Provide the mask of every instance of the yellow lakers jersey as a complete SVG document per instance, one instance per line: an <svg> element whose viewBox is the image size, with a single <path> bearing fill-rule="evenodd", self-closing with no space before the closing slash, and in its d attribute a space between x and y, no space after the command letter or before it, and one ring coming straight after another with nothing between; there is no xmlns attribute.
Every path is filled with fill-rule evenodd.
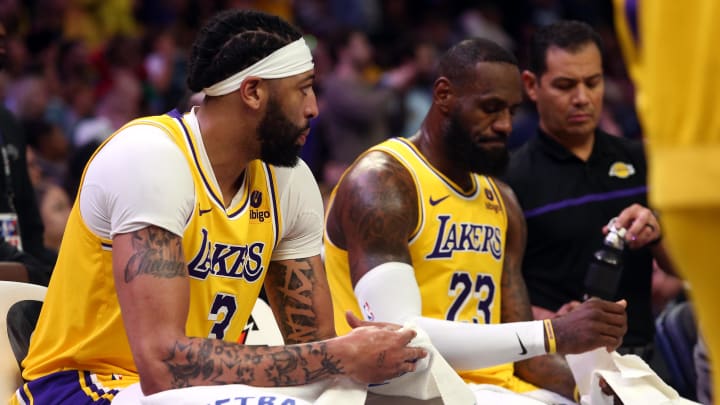
<svg viewBox="0 0 720 405"><path fill-rule="evenodd" d="M282 227L273 168L258 160L250 162L244 173L242 196L234 206L225 208L220 192L209 178L210 168L204 167L199 155L196 136L181 117L159 116L136 120L127 125L151 125L163 129L183 152L193 175L196 205L184 231L182 243L187 264L190 287L190 300L186 331L189 336L215 338L233 342L242 339L244 327L258 295ZM53 372L72 369L92 371L97 374L106 388L123 387L137 381L137 372L129 347L115 291L112 267L112 240L101 239L92 232L83 221L78 204L81 190L71 212L56 266L24 366L24 379L32 380ZM147 308L152 311L163 309Z"/></svg>
<svg viewBox="0 0 720 405"><path fill-rule="evenodd" d="M720 37L720 3L716 0L699 0L690 4L674 1L644 1L614 0L616 28L627 66L637 89L637 107L647 141L649 170L650 196L654 206L661 208L719 205L720 201L720 189L717 185L720 178L720 106L716 100L720 89L720 78L717 73L720 65L720 56L713 42Z"/></svg>
<svg viewBox="0 0 720 405"><path fill-rule="evenodd" d="M507 215L504 204L497 187L490 177L472 175L473 188L466 192L431 165L412 143L405 139L395 138L373 147L368 151L383 151L399 161L413 177L418 193L419 215L416 228L408 241L409 248L422 299L422 314L426 317L460 322L496 324L501 322L501 284L507 223ZM334 307L337 334L344 334L351 330L343 315L348 309L362 319L362 315L354 294L351 282L346 251L333 244L326 234L325 244L326 266ZM535 388L513 377L513 364L507 364L486 369L462 372L461 376L468 382L497 384L519 392ZM333 190L330 205L336 195Z"/></svg>

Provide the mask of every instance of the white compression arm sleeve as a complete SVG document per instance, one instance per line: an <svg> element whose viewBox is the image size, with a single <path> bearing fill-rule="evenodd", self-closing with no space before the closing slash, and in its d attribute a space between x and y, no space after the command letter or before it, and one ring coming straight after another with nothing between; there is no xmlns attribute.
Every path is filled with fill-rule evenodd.
<svg viewBox="0 0 720 405"><path fill-rule="evenodd" d="M546 353L543 321L533 321L502 324L476 324L435 319L421 316L422 305L420 293L412 266L406 263L396 262L387 262L372 269L359 280L354 290L365 319L373 321L389 322L401 325L411 320L428 334L433 344L455 370L470 370L523 360Z"/></svg>

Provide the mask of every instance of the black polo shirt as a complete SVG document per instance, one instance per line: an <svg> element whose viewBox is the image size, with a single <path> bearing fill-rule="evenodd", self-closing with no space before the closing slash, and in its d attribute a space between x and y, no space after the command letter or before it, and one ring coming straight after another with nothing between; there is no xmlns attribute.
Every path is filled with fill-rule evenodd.
<svg viewBox="0 0 720 405"><path fill-rule="evenodd" d="M528 231L527 245L523 263L523 272L532 304L555 311L570 300L581 300L584 294L584 279L592 254L601 247L603 239L602 227L625 208L635 203L647 206L646 165L642 143L597 131L590 158L585 162L578 158L553 139L541 132L514 152L505 178L516 194L525 214ZM618 297L628 299L628 332L624 339L624 346L642 345L653 341L654 327L651 303L652 256L648 248L625 252L624 269L619 288Z"/></svg>

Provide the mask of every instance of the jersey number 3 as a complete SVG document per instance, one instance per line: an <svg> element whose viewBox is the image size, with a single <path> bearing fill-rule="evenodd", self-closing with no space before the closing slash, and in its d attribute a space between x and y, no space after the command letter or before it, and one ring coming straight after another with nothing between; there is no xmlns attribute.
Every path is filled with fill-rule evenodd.
<svg viewBox="0 0 720 405"><path fill-rule="evenodd" d="M230 325L231 320L237 309L236 297L233 295L221 293L217 293L214 300L209 313L208 320L215 322L208 336L210 338L223 339Z"/></svg>
<svg viewBox="0 0 720 405"><path fill-rule="evenodd" d="M477 300L477 316L472 317L472 323L491 323L491 309L495 293L495 283L491 275L478 273L473 281L470 273L457 271L452 275L448 291L448 295L455 298L447 312L446 319L450 321L466 321L466 319L457 318L463 313L463 309L471 299ZM477 318L482 315L482 319Z"/></svg>

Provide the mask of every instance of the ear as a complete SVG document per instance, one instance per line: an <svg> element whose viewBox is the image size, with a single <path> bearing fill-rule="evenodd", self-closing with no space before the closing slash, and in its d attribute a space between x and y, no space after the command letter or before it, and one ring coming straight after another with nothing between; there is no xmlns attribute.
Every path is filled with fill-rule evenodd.
<svg viewBox="0 0 720 405"><path fill-rule="evenodd" d="M435 82L433 88L433 102L443 113L447 113L450 111L455 98L453 93L451 84L448 79L444 77L439 77Z"/></svg>
<svg viewBox="0 0 720 405"><path fill-rule="evenodd" d="M249 77L243 81L239 90L238 91L242 100L250 109L259 109L267 95L268 91L267 90L265 81L260 78L254 77Z"/></svg>
<svg viewBox="0 0 720 405"><path fill-rule="evenodd" d="M535 74L525 69L522 73L522 79L525 90L528 96L532 101L536 101L537 95L536 90L536 86L539 85L538 79Z"/></svg>

